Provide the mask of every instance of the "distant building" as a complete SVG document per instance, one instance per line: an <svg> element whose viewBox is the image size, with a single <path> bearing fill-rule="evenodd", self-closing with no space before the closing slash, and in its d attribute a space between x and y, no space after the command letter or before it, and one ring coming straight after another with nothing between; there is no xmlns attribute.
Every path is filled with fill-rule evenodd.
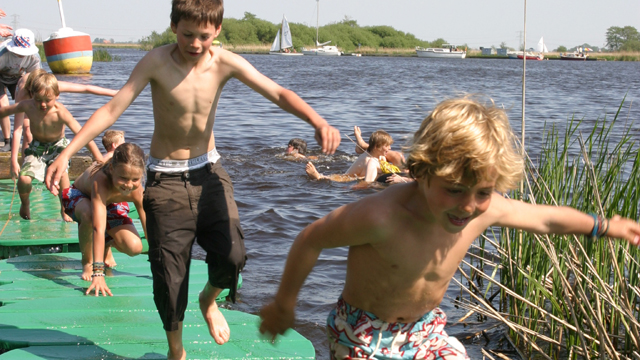
<svg viewBox="0 0 640 360"><path fill-rule="evenodd" d="M506 48L501 48L497 49L497 55L500 56L509 56L507 55L508 49Z"/></svg>
<svg viewBox="0 0 640 360"><path fill-rule="evenodd" d="M482 55L485 56L489 56L494 55L496 54L495 49L491 48L482 48Z"/></svg>

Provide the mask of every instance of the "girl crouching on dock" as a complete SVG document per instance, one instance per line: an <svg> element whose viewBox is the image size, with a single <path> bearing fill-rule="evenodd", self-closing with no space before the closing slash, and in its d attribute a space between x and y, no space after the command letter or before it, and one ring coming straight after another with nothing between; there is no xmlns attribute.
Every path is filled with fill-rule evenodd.
<svg viewBox="0 0 640 360"><path fill-rule="evenodd" d="M105 266L110 267L116 266L111 251L111 246L132 257L141 253L143 246L132 220L128 215L129 211L128 202L133 202L138 212L143 229L146 236L146 215L142 206L143 190L141 184L145 167L144 153L139 146L126 142L116 148L111 159L104 163L98 163L88 168L74 183L71 187L63 190L62 199L65 210L78 224L78 230L83 269L82 279L93 282L85 293L89 294L95 287L95 295L113 295L106 284L104 276Z"/></svg>

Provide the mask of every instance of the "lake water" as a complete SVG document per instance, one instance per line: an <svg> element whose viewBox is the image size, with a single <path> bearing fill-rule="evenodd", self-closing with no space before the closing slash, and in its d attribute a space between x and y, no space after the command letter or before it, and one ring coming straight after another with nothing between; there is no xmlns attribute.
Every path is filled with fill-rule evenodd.
<svg viewBox="0 0 640 360"><path fill-rule="evenodd" d="M308 224L340 206L381 190L379 189L352 190L353 183L334 183L308 180L304 170L304 162L285 161L282 155L290 138L299 137L307 140L311 154L320 155L320 149L314 141L312 128L301 120L285 112L238 81L233 79L226 85L220 100L214 129L217 148L233 181L249 259L243 274L244 281L237 304L227 306L233 309L256 314L276 291L287 254L293 239ZM406 142L432 108L442 100L467 93L485 94L507 109L514 129L519 133L521 125L522 62L514 60L479 59L450 60L380 57L283 57L260 55L244 55L246 59L260 71L283 86L296 92L330 123L343 133L351 135L355 124L360 126L366 139L373 130L384 129L395 138L394 150ZM626 122L631 123L631 137L640 141L640 75L640 62L603 62L528 61L527 66L526 141L531 154L537 154L545 123L563 127L572 116L583 120L587 132L597 119L612 119L626 94L626 99L615 134L622 134ZM340 294L344 280L347 250L340 248L324 251L300 294L297 311L297 330L314 343L318 359L328 359L328 347L324 331L326 316ZM92 76L58 76L62 80L118 89L125 83L132 69L145 52L134 50L108 50L121 58L121 62L93 63ZM126 131L127 141L137 143L148 152L153 127L150 91L148 86L112 128ZM59 99L81 123L109 99L103 97L75 94L62 94ZM345 171L355 159L353 144L344 137L335 156L320 156L316 164L321 173L338 173ZM452 284L441 306L448 314L450 324L463 316L465 311L453 308L452 301L461 291ZM449 326L446 331L461 338L489 327L485 323L467 327ZM471 359L483 358L479 349L485 345L484 340L479 342L464 341ZM205 253L195 245L194 258L203 259Z"/></svg>

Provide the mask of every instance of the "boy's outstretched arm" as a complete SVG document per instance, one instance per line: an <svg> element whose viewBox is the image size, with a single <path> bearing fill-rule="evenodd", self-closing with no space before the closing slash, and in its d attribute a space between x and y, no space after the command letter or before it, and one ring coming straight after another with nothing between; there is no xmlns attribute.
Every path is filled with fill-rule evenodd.
<svg viewBox="0 0 640 360"><path fill-rule="evenodd" d="M233 76L280 107L284 110L298 117L313 126L315 130L315 138L318 143L322 147L322 151L329 154L333 154L339 145L341 140L339 131L335 128L331 126L309 105L294 92L284 88L255 69L250 63L240 56L231 53L227 62L232 68L232 72Z"/></svg>
<svg viewBox="0 0 640 360"><path fill-rule="evenodd" d="M535 205L515 200L505 198L497 194L493 194L490 213L496 220L495 225L517 228L527 231L544 234L581 234L588 235L592 234L596 222L593 216L567 206ZM633 220L624 218L617 215L609 219L604 219L598 233L609 237L623 239L636 246L640 245L640 224Z"/></svg>
<svg viewBox="0 0 640 360"><path fill-rule="evenodd" d="M305 280L313 268L322 250L328 248L360 245L374 241L371 223L379 220L371 219L377 215L365 211L371 204L362 206L362 203L353 203L338 208L305 228L296 238L289 252L279 288L273 302L263 307L260 313L262 321L259 329L261 333L268 333L273 340L278 334L282 334L294 325L297 296Z"/></svg>
<svg viewBox="0 0 640 360"><path fill-rule="evenodd" d="M48 168L45 178L45 185L50 190L53 195L57 195L59 191L59 182L60 178L67 167L68 161L72 155L95 138L103 131L111 126L122 114L135 99L149 82L150 77L149 72L154 67L153 63L152 52L150 52L138 63L132 72L127 82L117 94L111 100L96 111L87 121L71 142Z"/></svg>
<svg viewBox="0 0 640 360"><path fill-rule="evenodd" d="M112 97L116 95L118 91L116 90L104 88L98 86L73 83L72 82L58 81L59 90L60 92L81 93L98 95L103 96L110 96Z"/></svg>

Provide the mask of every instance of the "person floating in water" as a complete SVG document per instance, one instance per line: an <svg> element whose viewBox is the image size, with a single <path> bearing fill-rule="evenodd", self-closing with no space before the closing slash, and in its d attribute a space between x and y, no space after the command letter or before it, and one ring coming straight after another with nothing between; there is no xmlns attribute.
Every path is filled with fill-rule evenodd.
<svg viewBox="0 0 640 360"><path fill-rule="evenodd" d="M58 193L59 180L71 155L115 122L145 88L150 83L155 123L151 140L144 199L149 247L149 258L153 280L154 300L168 340L168 359L185 359L187 355L182 342L183 321L188 299L188 277L192 248L195 238L205 251L209 270L208 280L199 296L199 305L211 336L217 344L225 344L231 336L229 327L215 300L225 287L230 290L230 299L235 302L239 277L246 260L244 239L230 177L223 168L216 148L213 127L221 90L234 77L285 110L302 119L315 128L315 138L326 153L333 154L340 143L340 134L295 93L282 87L259 72L244 58L222 48L212 46L213 40L220 34L224 11L222 0L172 0L170 27L178 42L150 50L138 63L127 82L113 99L94 113L47 173L46 184L52 193ZM96 290L105 291L104 286L96 286Z"/></svg>
<svg viewBox="0 0 640 360"><path fill-rule="evenodd" d="M389 151L391 144L393 144L393 139L388 133L382 130L378 130L371 134L367 147L367 151L363 152L358 158L344 174L336 174L324 175L318 172L315 166L311 162L307 162L305 170L308 176L314 180L321 180L326 179L338 182L348 182L358 180L363 180L367 183L375 182L379 176L383 174L383 165L390 171L401 171L396 168L391 168L386 160L386 155Z"/></svg>
<svg viewBox="0 0 640 360"><path fill-rule="evenodd" d="M317 156L306 156L307 148L307 144L305 140L298 138L294 138L289 141L287 148L285 152L285 156L293 158L294 160L303 159L317 159Z"/></svg>
<svg viewBox="0 0 640 360"><path fill-rule="evenodd" d="M116 264L111 251L112 247L130 256L139 255L142 250L141 239L129 215L129 202L133 202L138 213L143 230L146 235L146 214L142 206L143 194L142 179L144 175L145 159L143 150L135 144L125 143L115 148L105 163L95 163L82 173L70 187L62 191L62 201L66 212L78 225L79 244L82 255L82 279L93 282L86 292L87 295L95 287L97 297L99 288L111 295L104 278L105 267L115 267Z"/></svg>
<svg viewBox="0 0 640 360"><path fill-rule="evenodd" d="M489 227L497 226L514 228L541 234L579 234L623 239L636 246L640 244L640 225L634 221L616 216L610 219L584 213L567 206L535 205L507 198L501 193L516 187L523 174L523 160L515 148L515 140L505 111L492 105L486 106L470 98L458 98L441 102L422 123L409 147L407 165L414 182L396 185L337 209L303 229L292 244L274 301L262 308L260 332L269 334L273 339L294 325L297 295L323 249L349 246L346 279L342 293L327 320L331 359L468 359L464 346L444 331L446 316L439 306L460 263L473 241Z"/></svg>

